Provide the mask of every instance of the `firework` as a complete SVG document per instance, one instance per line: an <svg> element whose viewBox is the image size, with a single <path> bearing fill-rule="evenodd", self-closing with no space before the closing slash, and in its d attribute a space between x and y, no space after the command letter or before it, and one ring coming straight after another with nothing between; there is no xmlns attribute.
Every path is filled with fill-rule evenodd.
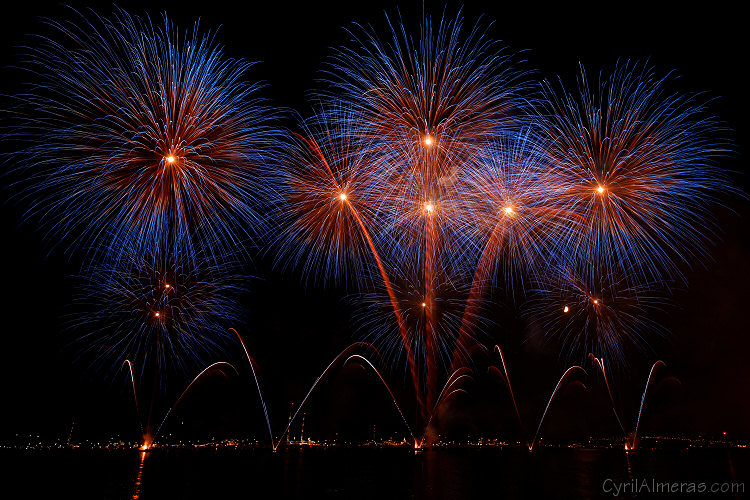
<svg viewBox="0 0 750 500"><path fill-rule="evenodd" d="M387 19L391 37L382 40L371 29L356 28L352 47L341 48L335 54L327 75L336 102L343 102L351 109L357 124L359 148L367 166L372 170L370 192L376 194L369 206L380 253L388 263L387 273L406 276L413 274L412 288L419 291L425 304L439 299L438 289L430 288L461 265L456 246L464 229L458 223L461 209L458 184L462 169L476 158L488 140L516 124L515 112L519 105L524 75L514 67L515 57L486 36L486 29L478 24L465 31L460 14L455 20L441 19L436 30L429 19L424 19L416 43L402 25L398 28ZM423 310L423 333L415 337L410 333L405 317L410 305L400 303L394 285L388 293L392 307L402 309L400 323L401 341L412 349L411 363L416 363L415 352L425 352L421 361L426 367L426 382L420 385L426 392L426 408L433 408L438 387L444 326L438 319L437 309L426 305ZM412 365L412 374L421 370Z"/></svg>
<svg viewBox="0 0 750 500"><path fill-rule="evenodd" d="M486 141L517 122L515 114L523 84L522 73L515 68L515 56L490 39L480 23L466 30L460 15L454 21L443 17L435 30L428 18L423 21L418 40L414 41L402 25L395 25L387 18L391 37L382 39L370 29L360 28L353 30L353 46L338 49L327 74L335 99L350 106L359 125L358 139L371 168L376 169L380 200L377 206L382 231L390 237L383 242L393 245L392 252L409 255L426 244L425 225L432 225L436 240L447 243L435 249L443 257L451 261L453 252L445 250L458 228L452 224L458 206L455 201L456 180L462 166L474 160Z"/></svg>
<svg viewBox="0 0 750 500"><path fill-rule="evenodd" d="M570 360L584 361L590 352L612 363L619 363L625 361L629 350L645 350L651 337L664 335L664 330L656 320L660 312L668 303L663 293L664 286L662 282L632 284L625 273L616 276L610 269L605 269L595 276L588 272L582 273L569 268L552 269L534 283L526 313L532 322L540 328L550 340L557 342L561 349L561 357Z"/></svg>
<svg viewBox="0 0 750 500"><path fill-rule="evenodd" d="M265 186L257 181L259 171L274 143L276 135L270 124L272 113L258 98L258 85L244 80L251 63L225 57L213 34L202 34L197 25L184 33L165 17L155 26L148 17L136 17L118 9L111 18L80 16L79 22L48 21L54 34L39 38L26 53L23 67L31 73L34 84L18 97L17 116L22 117L9 138L27 144L18 155L18 175L31 206L29 213L37 215L52 234L66 239L73 246L101 249L104 254L119 256L122 242L136 253L161 253L166 250L214 252L231 248L262 229Z"/></svg>
<svg viewBox="0 0 750 500"><path fill-rule="evenodd" d="M578 93L556 91L548 83L539 102L538 123L548 143L548 153L555 168L551 178L564 203L587 224L585 232L577 225L569 232L566 252L576 256L593 274L607 268L618 274L626 267L635 279L654 280L680 277L679 265L703 256L703 249L715 233L710 207L720 201L721 195L734 190L725 173L716 167L716 160L727 153L727 146L720 138L721 128L698 97L670 91L671 78L658 78L654 71L643 65L625 64L620 66L609 77L601 76L595 88L590 85L585 72L581 70Z"/></svg>
<svg viewBox="0 0 750 500"><path fill-rule="evenodd" d="M140 371L155 369L161 375L159 380L163 385L168 373L175 372L183 374L204 364L224 352L224 348L233 342L233 334L227 329L241 322L242 312L236 301L244 289L244 278L227 272L227 268L209 264L213 260L201 258L201 264L195 265L191 259L147 256L137 257L131 254L114 268L109 265L94 265L80 277L71 329L79 337L71 344L81 351L81 359L90 362L92 369L107 371L112 367L119 367L126 359Z"/></svg>
<svg viewBox="0 0 750 500"><path fill-rule="evenodd" d="M486 291L494 284L501 284L512 294L525 294L529 280L546 275L549 267L569 259L561 242L574 228L583 229L583 224L577 214L567 206L554 177L554 170L543 141L532 127L524 127L519 132L512 131L486 145L480 160L465 169L461 177L461 196L460 225L463 229L462 243L458 246L466 255L462 260L471 266L473 276L462 321L458 331L456 349L453 355L452 370L470 362L466 354L478 339L472 321L480 312Z"/></svg>
<svg viewBox="0 0 750 500"><path fill-rule="evenodd" d="M371 283L371 265L379 256L369 229L372 225L372 207L375 195L372 190L374 170L367 164L355 142L357 127L351 113L341 109L333 109L326 112L322 111L311 120L301 123L301 131L291 135L284 149L283 168L275 180L277 191L281 196L276 217L281 228L274 242L277 263L300 268L306 278L314 281L339 283L352 280L356 283Z"/></svg>
<svg viewBox="0 0 750 500"><path fill-rule="evenodd" d="M359 285L380 283L386 291L407 355L415 388L418 384L418 376L400 306L392 285L389 270L381 257L378 243L382 241L382 230L374 223L373 208L379 197L373 177L378 175L363 158L360 150L350 139L356 135L356 122L348 111L339 107L322 113L303 125L303 134L294 134L283 158L284 169L279 178L277 191L280 195L278 219L281 223L281 230L274 243L278 250L277 261L283 261L300 266L307 276L324 281L340 281L354 273L354 279ZM373 282L370 263L375 263L379 276Z"/></svg>
<svg viewBox="0 0 750 500"><path fill-rule="evenodd" d="M412 358L406 365L417 370L418 390L429 395L430 384L436 384L440 375L450 365L457 347L457 335L463 322L469 325L473 336L485 332L488 325L487 321L478 314L478 308L467 308L469 286L460 277L443 272L432 276L431 282L424 282L424 269L416 265L410 268L391 271L391 294L379 287L351 296L356 309L354 318L355 324L366 340L376 346L391 366L402 366L401 360ZM399 318L394 318L392 310L394 299L399 309ZM429 419L435 401L431 402L423 416ZM472 336L467 345L478 341ZM393 319L401 319L400 323Z"/></svg>
<svg viewBox="0 0 750 500"><path fill-rule="evenodd" d="M565 204L564 189L555 179L555 170L544 143L530 128L524 128L518 133L509 134L486 145L481 161L466 169L461 178L463 236L466 240L461 246L465 251L476 253L467 259L475 270L475 287L484 287L493 280L499 279L509 290L523 289L526 277L545 273L548 267L565 258L562 236L567 236L572 230L583 231L584 223L577 213Z"/></svg>

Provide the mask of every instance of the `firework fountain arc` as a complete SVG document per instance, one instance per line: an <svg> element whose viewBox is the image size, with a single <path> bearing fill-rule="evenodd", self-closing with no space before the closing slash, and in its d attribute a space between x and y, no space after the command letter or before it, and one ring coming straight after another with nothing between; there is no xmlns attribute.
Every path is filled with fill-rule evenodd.
<svg viewBox="0 0 750 500"><path fill-rule="evenodd" d="M311 395L319 385L340 362L349 358L356 349L363 348L372 348L371 344L363 342L355 342L342 351L332 360L315 380L292 416L289 421L285 429L272 449L275 451L281 443L288 432Z"/></svg>
<svg viewBox="0 0 750 500"><path fill-rule="evenodd" d="M570 376L578 370L586 375L586 371L580 366L575 365L570 367L563 373L550 396L543 413L541 417L534 436L528 447L529 451L533 451L535 445L539 437L542 427L551 404L565 381Z"/></svg>
<svg viewBox="0 0 750 500"><path fill-rule="evenodd" d="M417 439L402 410L394 394L381 373L372 363L370 360L359 354L353 354L347 358L344 364L346 364L350 361L356 359L363 362L373 370L378 377L382 385L384 386L392 400L400 416L412 438L415 444L417 443Z"/></svg>
<svg viewBox="0 0 750 500"><path fill-rule="evenodd" d="M427 433L434 419L437 415L440 409L453 395L461 393L466 393L467 391L461 387L456 388L455 386L465 381L473 379L471 371L466 367L462 367L455 370L448 378L437 397L433 407L429 410L428 418L424 426L425 433L422 437L417 448L421 449L428 437Z"/></svg>
<svg viewBox="0 0 750 500"><path fill-rule="evenodd" d="M638 437L641 419L645 406L646 399L653 384L655 374L658 369L666 367L664 361L658 360L653 363L647 377L641 397L635 421L635 426L631 435L629 435L621 421L615 405L611 389L604 368L604 362L602 358L598 358L591 353L590 356L601 371L605 382L605 386L609 396L613 411L623 432L626 442L625 447L626 451L635 450L638 444Z"/></svg>
<svg viewBox="0 0 750 500"><path fill-rule="evenodd" d="M152 437L152 443L158 437L161 430L169 417L183 399L190 391L196 383L213 370L218 370L222 373L224 373L222 368L231 368L235 375L239 375L236 369L231 363L220 361L211 364L203 369L187 386L180 395L172 406L166 413L156 431Z"/></svg>
<svg viewBox="0 0 750 500"><path fill-rule="evenodd" d="M230 328L236 335L242 346L246 358L250 367L264 414L269 436L271 447L274 448L274 441L273 434L268 411L260 384L258 373L257 365L254 359L250 355L246 343L239 333L235 328Z"/></svg>
<svg viewBox="0 0 750 500"><path fill-rule="evenodd" d="M640 402L638 414L637 416L635 429L633 435L632 441L630 444L630 449L635 449L638 443L638 433L640 428L641 418L643 413L646 397L653 382L653 376L657 369L666 365L663 361L659 360L652 365L649 373Z"/></svg>
<svg viewBox="0 0 750 500"><path fill-rule="evenodd" d="M498 354L503 368L503 372L504 376L513 405L516 417L520 427L523 432L524 426L520 414L515 396L513 391L510 377L504 355L501 348L495 344L494 349Z"/></svg>
<svg viewBox="0 0 750 500"><path fill-rule="evenodd" d="M599 370L603 378L613 412L616 419L623 433L626 434L626 431L621 418L617 410L614 399L610 384L605 370L603 358L597 358L593 353L589 353L589 357L592 359Z"/></svg>
<svg viewBox="0 0 750 500"><path fill-rule="evenodd" d="M127 365L128 367L130 378L133 396L136 413L141 434L142 436L144 433L143 423L141 417L135 378L134 370L132 362L127 359L123 361L122 366L123 367Z"/></svg>

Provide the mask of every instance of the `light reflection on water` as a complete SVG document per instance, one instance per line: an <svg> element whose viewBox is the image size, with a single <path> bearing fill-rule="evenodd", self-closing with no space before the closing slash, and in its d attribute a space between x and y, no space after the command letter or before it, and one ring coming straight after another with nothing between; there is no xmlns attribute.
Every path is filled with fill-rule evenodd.
<svg viewBox="0 0 750 500"><path fill-rule="evenodd" d="M537 449L532 454L523 449L437 449L415 454L406 449L341 448L335 449L287 448L274 455L267 450L227 450L202 455L193 451L159 454L158 470L150 471L148 498L162 498L175 492L165 485L175 485L191 471L190 487L174 498L221 498L234 496L245 487L249 496L260 498L302 498L319 497L365 499L442 499L487 498L489 492L493 498L597 498L602 496L602 484L605 479L622 482L653 477L658 480L737 481L750 477L750 452L736 450L742 457L729 456L726 450L711 449L626 451L622 449L577 449L557 448Z"/></svg>
<svg viewBox="0 0 750 500"><path fill-rule="evenodd" d="M603 496L602 483L606 478L624 482L641 479L744 482L750 489L750 449L712 449L638 450L627 453L622 449L596 449L538 448L532 453L520 448L430 449L416 454L409 448L376 449L370 448L285 448L274 454L267 449L152 449L147 452L133 450L114 452L83 450L65 450L43 453L23 453L0 450L0 479L6 484L24 485L22 498L58 498L61 490L75 492L70 497L82 499L112 500L261 498L299 499L303 498L364 499L421 499L520 498L598 498Z"/></svg>
<svg viewBox="0 0 750 500"><path fill-rule="evenodd" d="M140 460L139 464L136 478L134 484L132 500L138 500L140 497L142 486L143 473L144 471L147 453L148 452L144 450L140 452Z"/></svg>

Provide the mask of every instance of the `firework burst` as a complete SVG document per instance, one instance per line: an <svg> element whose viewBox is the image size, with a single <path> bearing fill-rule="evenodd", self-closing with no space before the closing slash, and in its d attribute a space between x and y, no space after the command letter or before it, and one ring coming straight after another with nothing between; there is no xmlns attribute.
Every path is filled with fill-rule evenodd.
<svg viewBox="0 0 750 500"><path fill-rule="evenodd" d="M623 362L629 349L643 350L647 348L649 339L656 335L663 335L664 330L655 319L668 302L663 294L663 283L659 282L632 284L625 272L617 276L609 269L593 277L589 272L578 273L569 268L555 268L535 281L526 313L532 322L542 329L545 335L561 347L561 357L567 360L584 361L589 353L613 363Z"/></svg>
<svg viewBox="0 0 750 500"><path fill-rule="evenodd" d="M93 369L106 371L128 360L139 370L156 369L160 375L159 380L163 385L169 372L187 373L219 355L234 339L227 328L241 322L242 312L236 301L244 289L244 277L228 273L226 268L210 264L213 259L201 259L201 264L195 266L193 260L181 258L137 257L131 254L115 268L109 265L94 265L79 278L80 283L75 300L75 313L71 328L79 338L71 344L81 350L81 359L89 361Z"/></svg>
<svg viewBox="0 0 750 500"><path fill-rule="evenodd" d="M476 271L474 279L479 287L498 279L511 290L523 289L526 277L546 273L547 267L564 258L561 237L573 229L582 231L584 223L577 213L564 204L563 189L556 180L554 168L543 141L528 127L517 133L509 134L490 143L486 147L481 161L466 169L461 180L462 226L466 240L461 246L465 251L476 254L467 259Z"/></svg>
<svg viewBox="0 0 750 500"><path fill-rule="evenodd" d="M277 216L281 230L274 241L277 261L300 268L308 279L336 283L352 280L357 283L371 283L371 264L378 259L378 252L369 230L373 219L372 208L375 195L372 190L374 172L366 162L356 144L357 129L352 114L339 108L318 114L308 122L303 122L301 132L292 134L283 154L283 168L275 181L281 200L276 204L279 209Z"/></svg>
<svg viewBox="0 0 750 500"><path fill-rule="evenodd" d="M593 88L582 69L577 93L557 92L548 84L539 105L537 120L548 144L548 153L555 168L553 180L562 190L563 202L587 224L584 232L578 224L569 231L567 253L576 256L594 274L604 267L622 275L622 269L629 269L632 276L647 280L671 279L680 276L679 266L703 255L702 249L715 233L710 206L719 202L721 195L734 189L726 174L715 166L717 159L727 153L727 146L718 138L721 128L697 97L669 91L670 79L657 77L654 71L643 65L624 64L607 77L602 76Z"/></svg>
<svg viewBox="0 0 750 500"><path fill-rule="evenodd" d="M30 72L34 85L17 97L19 122L9 137L27 145L17 156L19 176L31 209L51 232L68 240L74 246L98 248L106 254L121 254L121 244L137 253L161 253L178 247L180 252L218 252L234 246L262 229L265 186L256 179L277 137L270 124L273 113L257 97L259 86L244 80L251 62L226 58L211 34L201 34L198 25L183 33L165 17L160 25L117 9L111 18L80 16L79 22L48 21L54 34L41 38L26 52L23 67Z"/></svg>

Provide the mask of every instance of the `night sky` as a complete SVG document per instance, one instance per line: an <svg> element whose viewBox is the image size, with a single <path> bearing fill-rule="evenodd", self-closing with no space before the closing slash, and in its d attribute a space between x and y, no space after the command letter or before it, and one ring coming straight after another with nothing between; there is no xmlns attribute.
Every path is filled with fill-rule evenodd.
<svg viewBox="0 0 750 500"><path fill-rule="evenodd" d="M676 69L682 90L708 91L713 111L732 128L737 154L722 163L745 193L750 186L746 166L748 101L746 72L746 16L712 2L692 11L684 3L668 8L649 3L617 3L609 10L601 5L547 8L532 2L493 2L466 2L463 12L470 23L482 14L496 22L489 33L524 55L537 79L559 76L572 84L581 61L590 71L610 70L618 60L648 59L660 74ZM73 361L76 352L67 347L73 335L64 329L75 276L81 261L61 255L31 223L20 224L24 206L11 200L12 189L5 188L0 209L3 260L0 365L0 439L31 432L52 438L66 435L74 419L82 435L100 436L117 433L136 439L135 415L124 372L92 372ZM750 381L748 307L750 303L750 203L735 196L714 210L724 234L716 239L711 260L686 271L689 285L673 292L674 305L661 317L670 335L651 340L652 351L632 358L626 371L613 375L617 396L628 421L632 421L650 363L661 358L668 364L656 389L645 432L719 435L723 430L738 438L750 438L750 406L746 389ZM203 28L220 28L219 37L229 55L260 61L250 76L268 83L264 93L275 105L309 114L306 93L315 86L318 72L332 47L348 41L344 28L353 22L383 27L384 11L394 15L397 7L415 32L422 10L421 2L308 2L298 5L281 2L238 3L213 0L209 2L129 2L120 5L135 14L149 13L155 19L164 11L183 28L200 18ZM301 400L307 387L337 353L359 337L350 320L354 306L346 289L303 287L299 274L275 272L264 257L248 267L250 293L242 298L248 315L242 332L261 369L276 435L286 423L291 402ZM403 432L385 394L362 368L348 367L316 396L308 410L308 428L314 437L346 436L364 439L376 424L380 432ZM175 419L184 421L185 434L197 437L234 435L263 437L263 423L240 348L230 348L226 357L240 368L240 378L212 377L187 400ZM542 345L499 299L488 313L502 319L485 344L499 343L504 348L522 413L529 423L539 418L546 397L565 367L552 347ZM449 408L444 417L446 433L514 436L515 432L506 393L498 380L485 376L463 400ZM568 390L550 417L549 433L564 436L613 435L618 431L597 377L588 377L589 392L577 385ZM43 30L39 17L73 16L58 3L15 2L2 8L2 94L12 94L18 75L8 68L27 35ZM174 376L161 404L173 400L188 381ZM388 374L396 389L408 386L401 366ZM444 2L427 2L426 11L439 17ZM112 6L104 4L96 12L109 15ZM461 4L450 2L446 12L455 13ZM398 390L412 416L408 395ZM91 2L70 2L79 9Z"/></svg>

